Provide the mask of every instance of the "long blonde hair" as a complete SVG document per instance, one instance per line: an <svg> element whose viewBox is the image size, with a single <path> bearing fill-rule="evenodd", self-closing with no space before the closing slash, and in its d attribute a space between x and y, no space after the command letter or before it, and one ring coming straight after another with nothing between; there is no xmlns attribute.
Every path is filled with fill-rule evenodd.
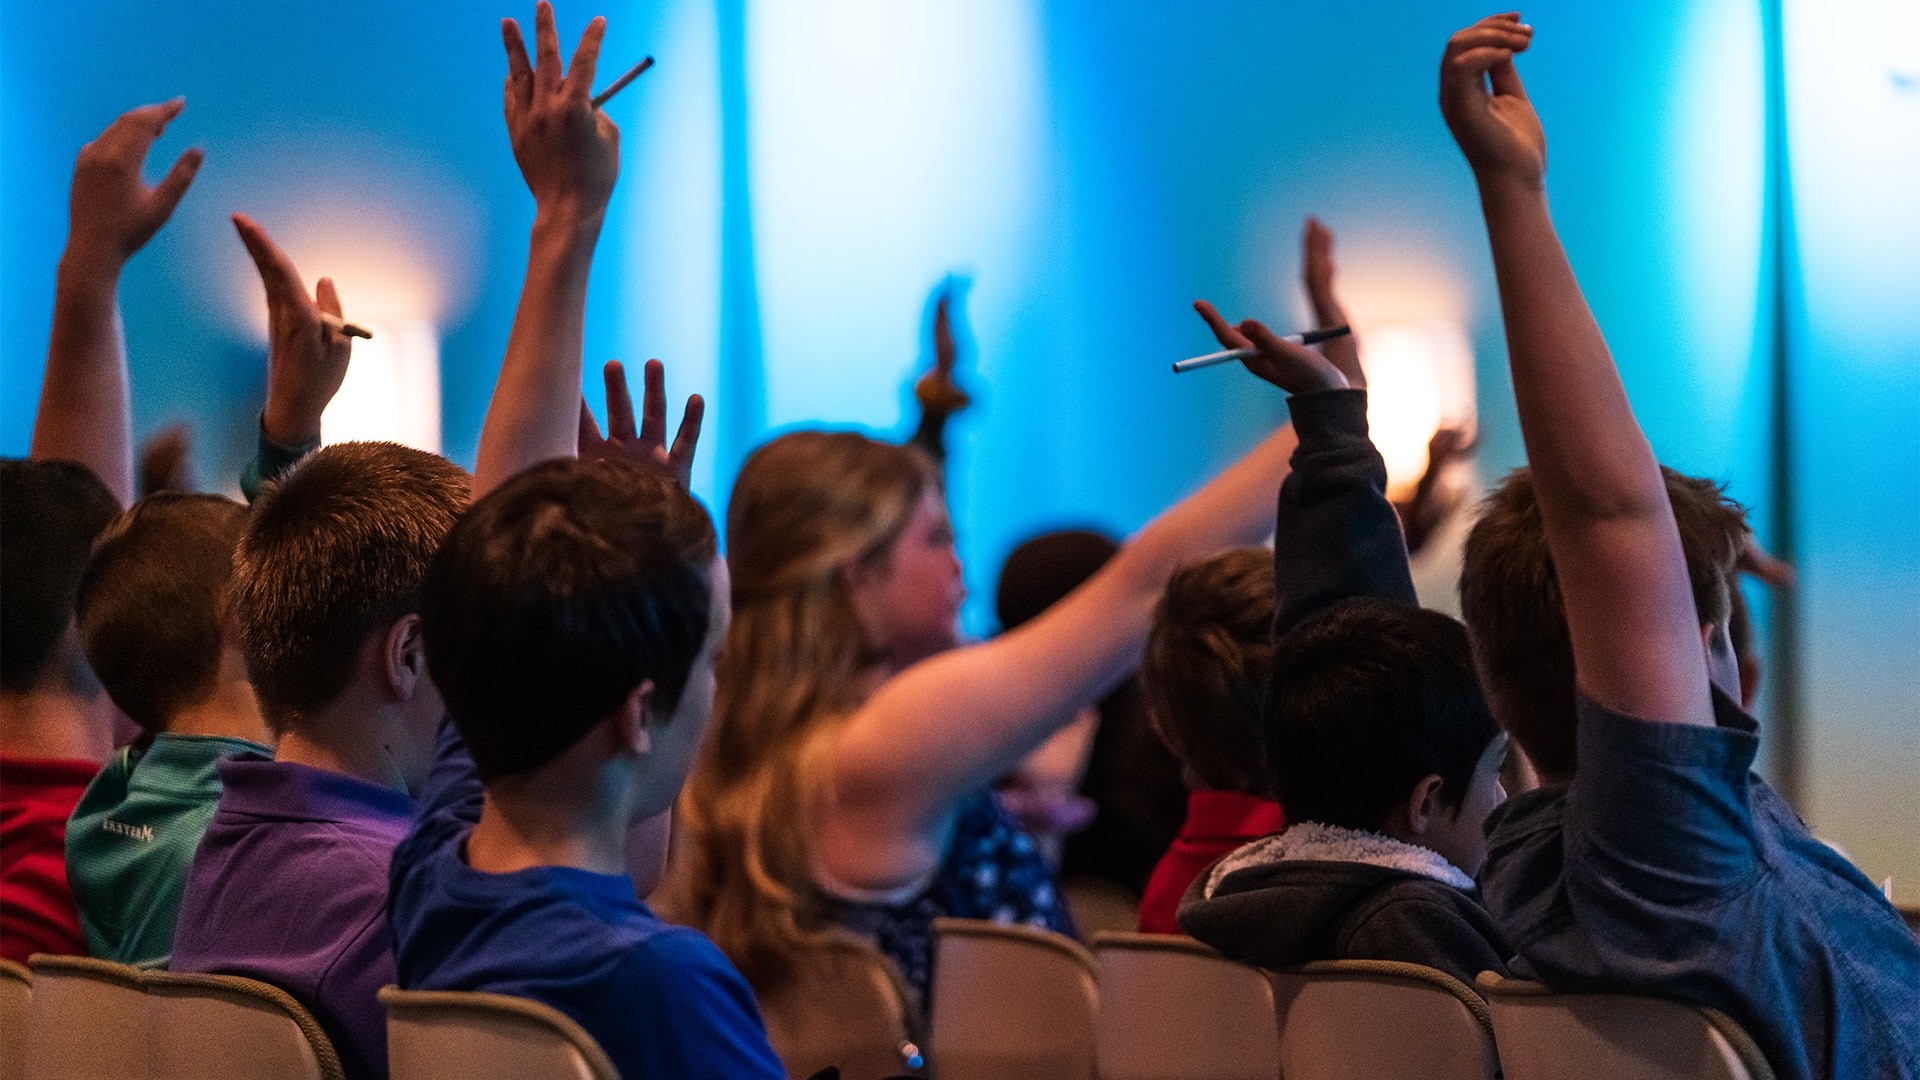
<svg viewBox="0 0 1920 1080"><path fill-rule="evenodd" d="M727 516L727 556L732 579L733 620L717 669L718 684L712 726L676 811L677 844L661 904L666 913L704 929L759 990L775 987L790 973L798 956L829 932L813 880L808 832L824 754L839 723L860 706L879 658L870 647L846 587L846 570L884 557L938 477L930 459L919 451L848 432L806 432L783 435L753 452L736 479Z"/></svg>

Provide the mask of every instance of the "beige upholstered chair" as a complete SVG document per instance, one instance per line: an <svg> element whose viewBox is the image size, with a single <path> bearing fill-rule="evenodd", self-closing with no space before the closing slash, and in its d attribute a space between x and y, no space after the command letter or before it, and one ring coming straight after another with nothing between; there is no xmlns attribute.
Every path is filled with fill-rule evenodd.
<svg viewBox="0 0 1920 1080"><path fill-rule="evenodd" d="M972 920L935 919L936 951L933 986L930 1061L939 1080L994 1080L1041 1077L1057 1080L1093 1080L1098 982L1093 957L1074 940L1048 931Z"/></svg>
<svg viewBox="0 0 1920 1080"><path fill-rule="evenodd" d="M1595 993L1552 993L1539 983L1501 978L1490 972L1482 972L1478 983L1486 992L1507 1080L1621 1080L1627 1076L1649 1080L1772 1080L1774 1074L1749 1036L1729 1017L1714 1010L1650 997Z"/></svg>
<svg viewBox="0 0 1920 1080"><path fill-rule="evenodd" d="M29 958L33 984L25 1060L25 1080L143 1080L148 1074L148 1028L146 1000L140 970L131 966L86 957L37 954Z"/></svg>
<svg viewBox="0 0 1920 1080"><path fill-rule="evenodd" d="M868 942L847 935L831 939L808 955L791 980L774 990L757 994L770 1041L792 1077L804 1079L829 1066L838 1066L848 1078L893 1076L912 1071L922 1064L923 1024L913 997L893 962Z"/></svg>
<svg viewBox="0 0 1920 1080"><path fill-rule="evenodd" d="M1087 940L1103 932L1130 933L1139 925L1140 897L1121 886L1107 880L1090 876L1066 877L1061 883L1061 892L1078 933Z"/></svg>
<svg viewBox="0 0 1920 1080"><path fill-rule="evenodd" d="M151 1080L198 1080L205 1077L272 1077L290 1080L342 1080L342 1065L327 1035L309 1011L287 992L270 984L237 976L146 971L142 973L148 1004Z"/></svg>
<svg viewBox="0 0 1920 1080"><path fill-rule="evenodd" d="M31 977L27 967L11 960L0 959L0 1080L24 1080L25 1058L29 1011L31 1007Z"/></svg>
<svg viewBox="0 0 1920 1080"><path fill-rule="evenodd" d="M1098 964L1097 1068L1100 1080L1272 1080L1280 1075L1280 1045L1273 986L1264 971L1228 960L1200 942L1183 936L1129 933L1097 933L1091 942Z"/></svg>
<svg viewBox="0 0 1920 1080"><path fill-rule="evenodd" d="M389 1068L391 1080L520 1080L531 1077L571 1080L620 1080L614 1065L592 1037L573 1020L550 1006L528 999L489 993L402 990L390 985L378 991L388 1017Z"/></svg>
<svg viewBox="0 0 1920 1080"><path fill-rule="evenodd" d="M1491 1080L1499 1075L1490 1019L1484 1001L1471 989L1447 974L1417 964L1372 960L1314 962L1297 969L1270 973L1280 1031L1281 1076L1289 1080Z"/></svg>

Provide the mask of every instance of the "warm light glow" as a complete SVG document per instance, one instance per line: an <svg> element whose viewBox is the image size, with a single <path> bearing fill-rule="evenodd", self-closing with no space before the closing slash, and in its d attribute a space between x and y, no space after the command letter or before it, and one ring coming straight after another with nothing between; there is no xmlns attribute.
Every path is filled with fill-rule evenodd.
<svg viewBox="0 0 1920 1080"><path fill-rule="evenodd" d="M439 344L435 328L423 319L367 324L373 339L355 341L347 378L322 417L322 438L325 443L364 440L388 440L437 454L442 449Z"/></svg>
<svg viewBox="0 0 1920 1080"><path fill-rule="evenodd" d="M1366 326L1361 338L1369 395L1368 419L1373 441L1386 462L1391 493L1396 500L1409 495L1426 467L1428 442L1442 426L1472 426L1475 417L1473 356L1464 328L1454 322L1430 321L1414 323L1394 323Z"/></svg>

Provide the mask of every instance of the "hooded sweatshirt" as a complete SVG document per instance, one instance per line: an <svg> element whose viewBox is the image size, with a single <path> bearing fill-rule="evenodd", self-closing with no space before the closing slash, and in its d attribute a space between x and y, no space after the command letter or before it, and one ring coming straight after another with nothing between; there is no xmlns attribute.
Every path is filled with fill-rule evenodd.
<svg viewBox="0 0 1920 1080"><path fill-rule="evenodd" d="M1179 923L1186 932L1230 958L1264 968L1286 968L1317 960L1378 959L1422 964L1446 972L1471 987L1479 970L1506 973L1510 949L1482 906L1470 877L1432 850L1368 832L1306 821L1237 849L1194 882L1179 906Z"/></svg>

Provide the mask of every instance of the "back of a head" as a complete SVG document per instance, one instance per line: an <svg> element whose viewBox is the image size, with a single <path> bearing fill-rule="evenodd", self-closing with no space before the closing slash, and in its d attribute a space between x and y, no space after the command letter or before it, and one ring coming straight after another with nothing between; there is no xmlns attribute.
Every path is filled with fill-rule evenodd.
<svg viewBox="0 0 1920 1080"><path fill-rule="evenodd" d="M716 538L706 511L674 482L613 462L560 459L533 466L486 495L454 526L426 575L420 609L429 670L484 781L528 773L549 763L612 714L644 680L654 681L651 709L657 718L669 715L685 689L709 628Z"/></svg>
<svg viewBox="0 0 1920 1080"><path fill-rule="evenodd" d="M1003 630L1011 630L1037 616L1087 580L1120 550L1117 541L1091 529L1056 530L1036 536L1017 545L1003 562L996 589L995 611Z"/></svg>
<svg viewBox="0 0 1920 1080"><path fill-rule="evenodd" d="M1529 470L1515 470L1484 500L1479 518L1466 541L1460 586L1463 618L1469 628L1488 697L1503 726L1545 779L1562 783L1573 775L1576 762L1574 659L1562 598ZM1662 467L1701 625L1723 625L1728 618L1735 562L1748 534L1744 509L1724 496L1719 485Z"/></svg>
<svg viewBox="0 0 1920 1080"><path fill-rule="evenodd" d="M469 499L470 479L464 471L439 456L391 443L363 442L330 445L308 456L285 477L260 493L236 553L232 592L248 671L266 721L278 734L297 724L299 717L337 699L351 680L358 657L369 637L417 608L420 585L428 564Z"/></svg>
<svg viewBox="0 0 1920 1080"><path fill-rule="evenodd" d="M1312 821L1355 829L1378 830L1424 776L1441 776L1441 801L1457 811L1480 758L1498 732L1477 682L1466 630L1458 621L1440 613L1376 599L1346 599L1309 617L1276 642L1266 714L1268 757L1277 797L1288 822Z"/></svg>
<svg viewBox="0 0 1920 1080"><path fill-rule="evenodd" d="M75 597L95 540L121 510L109 489L87 468L71 461L0 460L0 598L0 690L17 694L33 691L60 673L49 670L49 663L73 617Z"/></svg>
<svg viewBox="0 0 1920 1080"><path fill-rule="evenodd" d="M1193 780L1207 788L1264 796L1271 791L1262 714L1271 674L1275 578L1271 551L1243 547L1183 567L1172 576L1156 608L1141 670L1151 721L1174 754L1184 762Z"/></svg>
<svg viewBox="0 0 1920 1080"><path fill-rule="evenodd" d="M115 704L147 732L165 731L180 710L207 700L214 692L220 667L233 557L247 517L246 507L219 495L165 492L145 497L113 521L99 539L76 600L79 626L88 661Z"/></svg>

